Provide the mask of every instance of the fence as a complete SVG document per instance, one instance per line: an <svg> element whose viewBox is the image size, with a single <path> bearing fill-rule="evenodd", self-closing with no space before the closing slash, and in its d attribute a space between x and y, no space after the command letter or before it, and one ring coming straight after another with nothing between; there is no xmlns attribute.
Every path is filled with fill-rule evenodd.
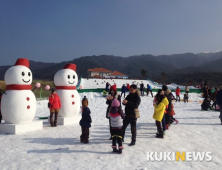
<svg viewBox="0 0 222 170"><path fill-rule="evenodd" d="M104 91L106 89L102 88L98 88L96 89L82 89L80 90L79 88L78 92L80 93L84 93L85 91L85 93L92 92L99 92L100 93ZM201 93L201 89L191 89L190 88L189 93ZM160 89L152 89L153 92L156 92ZM120 92L122 90L120 88L116 88L118 89L116 90ZM185 92L185 90L181 90L181 92ZM172 90L170 91L175 92L175 90Z"/></svg>

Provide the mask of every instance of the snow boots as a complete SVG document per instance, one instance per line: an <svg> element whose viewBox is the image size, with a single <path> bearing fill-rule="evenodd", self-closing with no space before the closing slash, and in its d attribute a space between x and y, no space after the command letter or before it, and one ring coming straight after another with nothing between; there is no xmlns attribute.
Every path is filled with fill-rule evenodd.
<svg viewBox="0 0 222 170"><path fill-rule="evenodd" d="M128 145L130 146L134 146L135 145L135 141L130 141L132 142Z"/></svg>
<svg viewBox="0 0 222 170"><path fill-rule="evenodd" d="M55 112L55 113L54 126L57 127L57 122L58 116L58 112Z"/></svg>
<svg viewBox="0 0 222 170"><path fill-rule="evenodd" d="M175 121L173 119L170 119L170 124L171 124Z"/></svg>
<svg viewBox="0 0 222 170"><path fill-rule="evenodd" d="M156 135L156 138L159 138L163 139L164 138L163 131L160 132L160 133Z"/></svg>
<svg viewBox="0 0 222 170"><path fill-rule="evenodd" d="M179 122L176 118L175 121L177 125Z"/></svg>
<svg viewBox="0 0 222 170"><path fill-rule="evenodd" d="M118 153L121 154L122 154L123 146L121 147L119 147Z"/></svg>
<svg viewBox="0 0 222 170"><path fill-rule="evenodd" d="M55 112L55 117L53 122L54 112L51 112L50 115L50 121L51 127L56 127L57 125L58 112Z"/></svg>
<svg viewBox="0 0 222 170"><path fill-rule="evenodd" d="M169 130L169 126L170 125L166 124L166 130Z"/></svg>
<svg viewBox="0 0 222 170"><path fill-rule="evenodd" d="M52 111L50 114L50 122L52 128L54 126L53 117L54 113Z"/></svg>
<svg viewBox="0 0 222 170"><path fill-rule="evenodd" d="M112 146L113 149L113 153L117 153L118 151L116 147L117 146Z"/></svg>
<svg viewBox="0 0 222 170"><path fill-rule="evenodd" d="M166 135L166 131L163 131L163 135ZM157 131L156 136L159 134L159 131Z"/></svg>
<svg viewBox="0 0 222 170"><path fill-rule="evenodd" d="M113 153L117 153L122 154L123 146L119 146L119 151L116 146L112 146L113 150Z"/></svg>
<svg viewBox="0 0 222 170"><path fill-rule="evenodd" d="M85 143L85 144L89 143L89 128L87 128L81 127L82 131L82 133L80 137L80 141L81 143Z"/></svg>

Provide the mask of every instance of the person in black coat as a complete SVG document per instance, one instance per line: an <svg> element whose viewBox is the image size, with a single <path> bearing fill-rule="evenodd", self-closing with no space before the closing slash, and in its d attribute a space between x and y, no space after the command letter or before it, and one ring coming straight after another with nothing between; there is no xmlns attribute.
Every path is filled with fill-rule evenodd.
<svg viewBox="0 0 222 170"><path fill-rule="evenodd" d="M220 109L220 114L221 126L222 124L222 86L221 86L219 91L217 93L216 97L216 101Z"/></svg>
<svg viewBox="0 0 222 170"><path fill-rule="evenodd" d="M110 91L109 90L109 87L110 85L107 81L106 86L106 92Z"/></svg>
<svg viewBox="0 0 222 170"><path fill-rule="evenodd" d="M2 120L1 107L1 102L2 96L4 92L0 89L0 124Z"/></svg>
<svg viewBox="0 0 222 170"><path fill-rule="evenodd" d="M90 114L91 112L89 108L88 107L88 103L87 101L87 106L85 105L84 107L83 105L82 118L79 123L81 127L82 131L82 133L80 137L80 141L81 143L85 143L85 144L89 143L89 139L88 141L89 135L89 129L91 126L92 120Z"/></svg>
<svg viewBox="0 0 222 170"><path fill-rule="evenodd" d="M167 85L163 85L162 88L162 89L164 92L168 89Z"/></svg>
<svg viewBox="0 0 222 170"><path fill-rule="evenodd" d="M212 92L212 87L210 85L208 88L208 94L211 98Z"/></svg>
<svg viewBox="0 0 222 170"><path fill-rule="evenodd" d="M203 94L204 86L204 82L203 80L200 86L201 86L201 91Z"/></svg>
<svg viewBox="0 0 222 170"><path fill-rule="evenodd" d="M140 117L138 108L141 102L140 93L139 95L139 90L137 90L137 86L135 85L131 85L130 88L130 94L125 98L127 99L123 100L123 105L125 105L125 117L123 121L122 134L123 141L124 141L125 131L128 125L130 124L131 126L132 139L130 144L128 145L131 146L135 145L136 139L136 126L137 118L139 118Z"/></svg>
<svg viewBox="0 0 222 170"><path fill-rule="evenodd" d="M124 83L121 89L121 98L123 93L124 95L124 99L126 94L127 88L125 85Z"/></svg>
<svg viewBox="0 0 222 170"><path fill-rule="evenodd" d="M206 99L209 94L208 95L209 90L208 92L208 87L206 85L203 90L204 95L202 96Z"/></svg>
<svg viewBox="0 0 222 170"><path fill-rule="evenodd" d="M170 114L172 111L172 93L170 89L167 89L165 92L165 96L166 96L169 102L169 104L166 110L165 119L166 128L168 131L170 124Z"/></svg>
<svg viewBox="0 0 222 170"><path fill-rule="evenodd" d="M144 94L144 84L142 82L140 85L141 96L145 95Z"/></svg>
<svg viewBox="0 0 222 170"><path fill-rule="evenodd" d="M201 106L202 110L207 111L209 111L207 110L211 107L210 100L210 96L207 96L207 98L205 98Z"/></svg>
<svg viewBox="0 0 222 170"><path fill-rule="evenodd" d="M109 119L110 132L110 136L111 136L109 139L110 140L112 140L112 136L111 132L112 132L110 118L109 111L110 113L111 106L113 99L117 99L120 103L121 104L121 97L117 91L116 86L111 86L110 89L109 95L107 97L106 104L108 105L106 113L106 118ZM120 106L121 110L122 108L120 104Z"/></svg>

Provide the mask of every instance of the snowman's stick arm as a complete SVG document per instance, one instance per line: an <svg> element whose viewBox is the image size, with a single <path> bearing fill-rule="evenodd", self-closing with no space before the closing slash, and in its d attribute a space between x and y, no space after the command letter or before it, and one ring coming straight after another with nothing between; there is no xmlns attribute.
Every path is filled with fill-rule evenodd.
<svg viewBox="0 0 222 170"><path fill-rule="evenodd" d="M37 88L35 87L31 90L33 91Z"/></svg>
<svg viewBox="0 0 222 170"><path fill-rule="evenodd" d="M1 88L0 91L2 94L6 94L6 91L3 91Z"/></svg>

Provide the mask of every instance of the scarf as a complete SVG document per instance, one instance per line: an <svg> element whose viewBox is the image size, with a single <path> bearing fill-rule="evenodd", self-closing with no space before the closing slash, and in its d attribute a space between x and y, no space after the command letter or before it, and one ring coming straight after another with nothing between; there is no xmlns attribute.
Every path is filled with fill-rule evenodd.
<svg viewBox="0 0 222 170"><path fill-rule="evenodd" d="M23 85L11 84L13 85L8 85L6 86L6 90L31 90L31 85Z"/></svg>

